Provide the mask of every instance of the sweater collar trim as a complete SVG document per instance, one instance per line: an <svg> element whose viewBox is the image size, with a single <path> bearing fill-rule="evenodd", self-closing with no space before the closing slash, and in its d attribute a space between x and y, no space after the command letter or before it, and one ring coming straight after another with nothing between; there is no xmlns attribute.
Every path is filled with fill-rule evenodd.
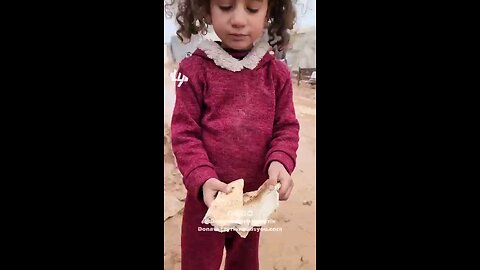
<svg viewBox="0 0 480 270"><path fill-rule="evenodd" d="M241 71L243 68L247 68L251 70L255 69L261 60L264 56L271 48L266 39L266 34L257 41L251 51L241 60L237 59L225 51L220 45L213 41L209 40L203 40L198 46L206 55L206 56L214 61L216 65L228 70L235 72Z"/></svg>

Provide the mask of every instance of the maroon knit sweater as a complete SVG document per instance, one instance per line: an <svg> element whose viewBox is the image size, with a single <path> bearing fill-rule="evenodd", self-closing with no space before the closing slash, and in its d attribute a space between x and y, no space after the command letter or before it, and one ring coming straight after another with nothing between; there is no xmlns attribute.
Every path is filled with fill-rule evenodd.
<svg viewBox="0 0 480 270"><path fill-rule="evenodd" d="M295 168L299 137L299 124L296 118L293 103L292 83L288 67L267 52L253 70L244 68L237 73L217 66L202 50L197 49L192 55L181 62L178 71L188 77L188 81L176 88L176 102L172 118L172 145L179 169L183 176L183 180L188 192L194 196L199 196L201 187L206 180L213 177L227 183L240 178L245 180L244 192L255 190L268 178L268 164L275 160L283 164L290 175ZM242 57L237 53L228 52L235 57Z"/></svg>

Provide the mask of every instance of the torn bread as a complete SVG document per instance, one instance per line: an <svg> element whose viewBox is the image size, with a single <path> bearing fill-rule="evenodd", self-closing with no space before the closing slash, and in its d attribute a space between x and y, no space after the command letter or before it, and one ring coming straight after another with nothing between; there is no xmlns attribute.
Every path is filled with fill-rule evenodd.
<svg viewBox="0 0 480 270"><path fill-rule="evenodd" d="M202 221L203 224L210 224L215 227L215 229L222 232L227 231L233 227L240 225L242 221L240 217L241 210L243 206L243 193L244 179L238 179L228 184L228 186L232 188L231 192L227 194L222 192L218 192L217 196L211 205Z"/></svg>
<svg viewBox="0 0 480 270"><path fill-rule="evenodd" d="M241 193L234 189L235 194L226 194L219 192L219 194L212 204L201 223L214 225L214 230L222 232L234 230L244 239L253 227L266 225L270 216L279 205L279 196L278 191L280 187L279 182L272 190L267 186L266 182L257 190L243 194L243 179L239 179L228 184L237 187L241 187ZM241 205L238 204L240 200Z"/></svg>

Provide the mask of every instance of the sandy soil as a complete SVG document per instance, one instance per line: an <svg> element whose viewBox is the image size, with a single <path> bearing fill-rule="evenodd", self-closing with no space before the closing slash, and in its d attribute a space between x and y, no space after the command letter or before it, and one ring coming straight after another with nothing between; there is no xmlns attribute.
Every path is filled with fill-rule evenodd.
<svg viewBox="0 0 480 270"><path fill-rule="evenodd" d="M308 84L302 84L298 87L294 80L294 99L297 116L300 122L300 141L296 169L292 176L295 182L295 187L288 201L280 202L280 206L270 218L276 222L266 226L271 227L282 228L282 232L262 232L260 246L260 268L277 270L296 269L316 269L315 249L316 197L315 191L316 181L316 170L315 166L316 156L316 93ZM186 191L182 183L181 176L175 165L174 157L171 152L169 128L169 116L165 120L164 156L165 160L164 189L166 195L164 214L164 230L165 242L164 265L165 269L180 270L180 233L183 203ZM174 98L172 83L169 79L169 74L173 68L165 71L165 92L166 102L172 102ZM166 104L166 111L170 106L174 104Z"/></svg>

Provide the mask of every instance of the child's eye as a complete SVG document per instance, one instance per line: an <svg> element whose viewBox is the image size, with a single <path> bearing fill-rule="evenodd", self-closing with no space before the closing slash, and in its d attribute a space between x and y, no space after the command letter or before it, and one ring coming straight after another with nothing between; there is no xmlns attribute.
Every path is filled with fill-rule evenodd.
<svg viewBox="0 0 480 270"><path fill-rule="evenodd" d="M232 6L219 6L219 8L223 11L227 11L231 10Z"/></svg>
<svg viewBox="0 0 480 270"><path fill-rule="evenodd" d="M249 12L254 13L258 12L258 9L247 8Z"/></svg>

